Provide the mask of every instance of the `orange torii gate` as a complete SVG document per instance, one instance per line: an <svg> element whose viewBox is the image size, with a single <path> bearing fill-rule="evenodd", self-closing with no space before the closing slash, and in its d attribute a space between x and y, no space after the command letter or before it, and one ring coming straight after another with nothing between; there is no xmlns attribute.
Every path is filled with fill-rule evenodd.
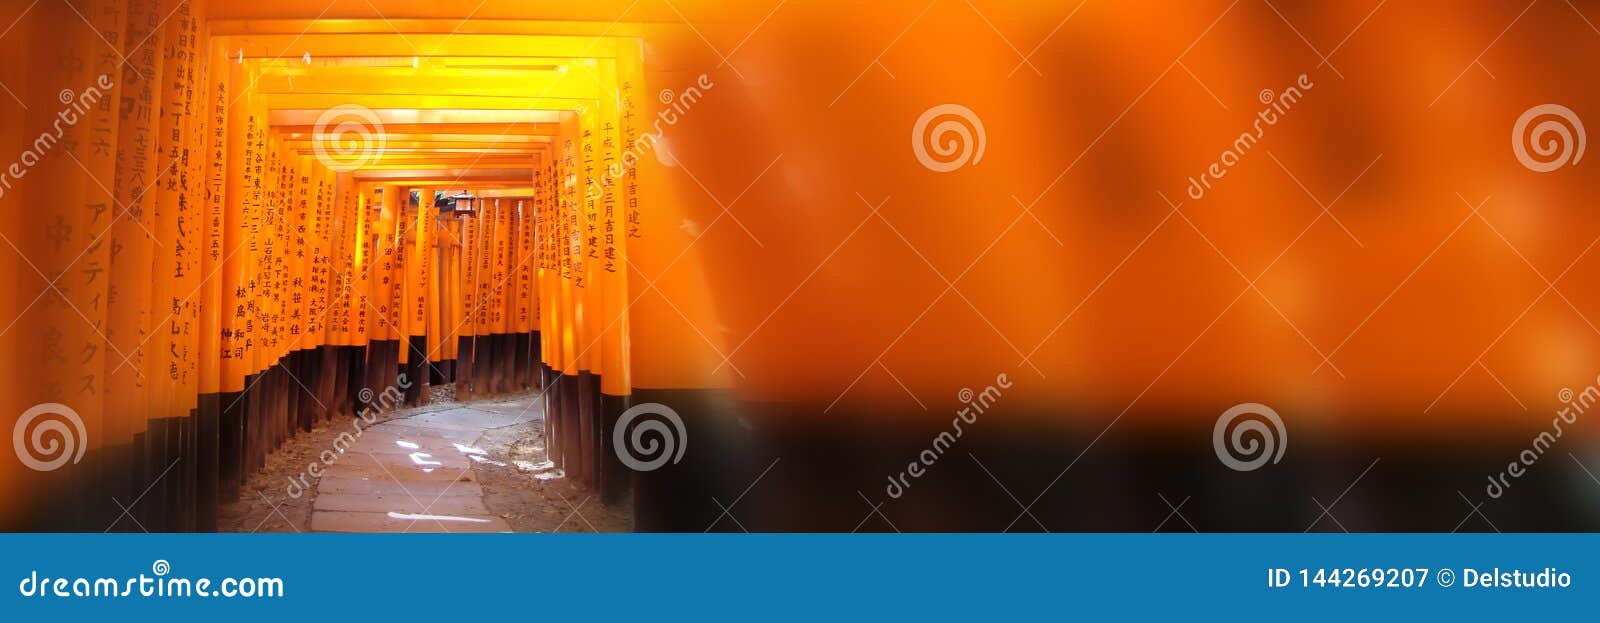
<svg viewBox="0 0 1600 623"><path fill-rule="evenodd" d="M5 477L3 496L47 496L59 506L8 505L7 526L91 527L120 519L118 509L77 502L103 495L130 501L159 480L133 514L151 530L214 530L217 504L234 499L274 448L320 422L394 408L373 399L398 386L409 404L426 404L430 383L458 382L462 398L556 387L568 401L550 401L552 430L589 431L556 453L587 459L569 470L598 484L597 413L601 393L628 395L625 246L616 235L625 214L577 199L607 188L606 206L634 197L595 167L614 161L638 115L617 106L623 93L640 88L639 27L509 21L459 36L445 20L407 21L405 34L352 23L348 32L304 28L305 20L219 19L211 4L176 0L83 0L104 43L55 2L28 15L5 44L20 56L93 58L69 74L28 73L29 123L4 139L18 145L61 103L46 83L96 84L93 71L107 76L69 137L76 159L50 159L24 191L61 206L72 236L50 244L48 235L7 236L27 241L22 252L60 270L95 270L87 284L67 289L70 307L87 311L87 325L67 310L20 319L28 334L48 336L40 351L8 350L61 366L34 367L42 381L9 396L14 403L68 404L88 429L85 460L43 481ZM569 223L570 245L551 245L543 221ZM544 301L545 289L570 291L558 301ZM546 272L558 255L573 270ZM441 201L437 198L474 193L477 201ZM567 338L559 350L545 343L546 334ZM619 66L636 81L619 84ZM105 44L116 54L88 53Z"/></svg>

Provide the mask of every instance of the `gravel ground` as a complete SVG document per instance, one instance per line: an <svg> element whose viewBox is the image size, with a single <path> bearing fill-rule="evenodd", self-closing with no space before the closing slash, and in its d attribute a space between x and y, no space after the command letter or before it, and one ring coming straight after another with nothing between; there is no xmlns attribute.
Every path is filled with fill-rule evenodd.
<svg viewBox="0 0 1600 623"><path fill-rule="evenodd" d="M332 422L319 422L311 432L298 434L268 456L265 469L251 474L241 491L239 501L221 506L219 510L218 532L304 532L309 522L318 479L305 474L309 464L320 463L318 457L323 451L333 449L335 440L341 433L353 430L351 420L338 419ZM373 424L410 417L424 413L461 407L457 403L436 401L426 406L399 410L378 416ZM293 487L303 475L308 486Z"/></svg>
<svg viewBox="0 0 1600 623"><path fill-rule="evenodd" d="M476 446L487 451L490 461L474 464L474 475L484 489L486 506L518 532L631 532L631 502L617 507L605 507L594 493L563 478L562 472L549 463L543 444L543 418L537 418L529 422L485 431ZM321 452L332 448L339 433L350 430L348 421L320 424L311 432L297 435L268 457L266 469L252 474L243 488L238 502L223 505L219 512L219 532L303 532L308 524L316 491L316 480L306 475L307 487L292 487ZM431 412L520 398L501 397L465 404L455 402L453 385L433 386L430 405L381 415L378 421L391 421Z"/></svg>
<svg viewBox="0 0 1600 623"><path fill-rule="evenodd" d="M561 471L550 464L543 444L543 420L537 419L526 423L487 431L478 443L499 463L478 463L473 468L485 493L485 502L491 511L507 521L515 532L632 532L631 500L615 507L604 506L597 494L561 477Z"/></svg>

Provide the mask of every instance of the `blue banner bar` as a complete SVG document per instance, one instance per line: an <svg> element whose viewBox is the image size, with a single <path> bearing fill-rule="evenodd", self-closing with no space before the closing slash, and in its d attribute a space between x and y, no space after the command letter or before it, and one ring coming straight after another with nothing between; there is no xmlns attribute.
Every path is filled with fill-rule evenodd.
<svg viewBox="0 0 1600 623"><path fill-rule="evenodd" d="M587 620L687 618L718 620L949 619L998 620L1002 617L1265 617L1322 620L1419 615L1445 621L1456 615L1593 615L1600 562L1600 535L1366 534L774 535L29 535L2 534L5 620L167 620L217 616L236 621L355 616L363 621L498 620L539 621L563 615Z"/></svg>

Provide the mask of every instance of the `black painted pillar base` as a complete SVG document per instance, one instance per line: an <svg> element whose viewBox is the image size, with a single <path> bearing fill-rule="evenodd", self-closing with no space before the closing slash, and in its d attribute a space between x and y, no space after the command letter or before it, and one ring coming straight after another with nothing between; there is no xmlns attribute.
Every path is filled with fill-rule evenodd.
<svg viewBox="0 0 1600 623"><path fill-rule="evenodd" d="M366 387L366 375L368 363L369 347L365 346L350 346L350 360L347 370L347 390L344 403L348 413L352 416L359 414L364 407L361 390Z"/></svg>
<svg viewBox="0 0 1600 623"><path fill-rule="evenodd" d="M138 493L133 490L133 478L135 467L133 439L129 439L122 443L100 449L101 457L102 482L105 490L104 496L96 503L95 508L102 509L103 520L98 520L101 529L110 529L116 531L124 531L128 528L120 524L127 519L122 517L122 511L111 498L115 497L117 502L125 503Z"/></svg>
<svg viewBox="0 0 1600 623"><path fill-rule="evenodd" d="M406 404L410 406L426 405L429 389L429 365L426 336L410 336L405 347L409 349L406 366L406 377L410 387L405 388Z"/></svg>
<svg viewBox="0 0 1600 623"><path fill-rule="evenodd" d="M546 387L545 380L545 373L546 367L543 360L542 337L540 332L536 330L530 333L530 350L531 366L529 384L532 389L541 391Z"/></svg>
<svg viewBox="0 0 1600 623"><path fill-rule="evenodd" d="M455 372L456 396L458 401L469 401L475 392L474 338L470 336L458 336L456 367Z"/></svg>
<svg viewBox="0 0 1600 623"><path fill-rule="evenodd" d="M621 503L631 495L632 483L632 470L622 463L616 449L613 444L616 426L622 412L631 406L631 396L614 396L601 394L599 442L600 474L599 489L602 503L612 507Z"/></svg>
<svg viewBox="0 0 1600 623"><path fill-rule="evenodd" d="M196 513L195 530L199 532L216 532L218 524L218 506L220 502L220 462L221 458L220 435L222 399L221 393L199 394L196 421Z"/></svg>
<svg viewBox="0 0 1600 623"><path fill-rule="evenodd" d="M672 408L682 419L686 437L675 440L685 447L681 462L668 461L655 469L633 473L633 508L634 530L640 532L672 532L739 531L741 526L723 516L712 497L729 504L770 466L783 469L772 462L778 451L768 448L747 430L738 425L730 397L726 390L694 389L633 389L632 404L659 403ZM748 529L758 530L761 522L752 517L760 512L761 499L767 490L759 488L734 506L733 512ZM769 480L782 475L768 475Z"/></svg>
<svg viewBox="0 0 1600 623"><path fill-rule="evenodd" d="M530 333L517 333L510 336L510 340L514 343L514 361L513 368L514 372L511 384L512 391L523 392L532 387L530 380L532 376L531 337Z"/></svg>
<svg viewBox="0 0 1600 623"><path fill-rule="evenodd" d="M599 427L598 399L599 395L599 378L591 372L580 372L577 377L576 406L578 421L578 444L577 453L580 458L580 466L576 471L577 481L590 488L595 488L598 482L598 463L597 458Z"/></svg>
<svg viewBox="0 0 1600 623"><path fill-rule="evenodd" d="M501 353L496 335L479 335L475 341L475 394L480 395L493 395L501 392L499 383L498 360Z"/></svg>
<svg viewBox="0 0 1600 623"><path fill-rule="evenodd" d="M543 388L541 398L541 409L544 416L543 421L545 447L548 458L557 466L561 465L558 443L559 435L557 396L559 392L558 385L555 381L560 375L547 365L540 363L539 371Z"/></svg>

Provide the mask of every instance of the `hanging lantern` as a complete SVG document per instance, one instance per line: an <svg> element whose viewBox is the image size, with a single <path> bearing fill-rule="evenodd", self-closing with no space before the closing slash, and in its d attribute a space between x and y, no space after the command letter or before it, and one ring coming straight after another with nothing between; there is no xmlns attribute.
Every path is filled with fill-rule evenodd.
<svg viewBox="0 0 1600 623"><path fill-rule="evenodd" d="M466 191L460 193L447 198L452 202L452 210L454 215L458 217L469 216L474 216L477 210L479 198Z"/></svg>

